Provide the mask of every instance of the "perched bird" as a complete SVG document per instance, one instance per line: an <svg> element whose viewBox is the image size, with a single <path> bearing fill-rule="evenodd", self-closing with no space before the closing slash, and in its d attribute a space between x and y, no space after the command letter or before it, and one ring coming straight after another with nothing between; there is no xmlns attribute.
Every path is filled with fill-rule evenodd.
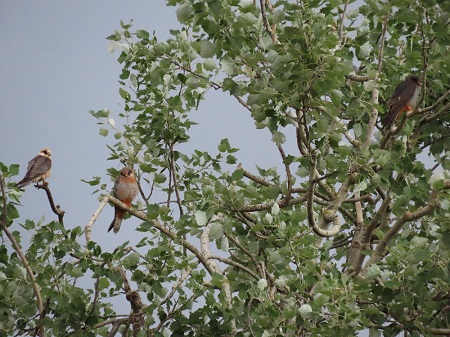
<svg viewBox="0 0 450 337"><path fill-rule="evenodd" d="M419 93L419 90L421 82L419 77L415 75L410 75L401 83L397 86L391 98L388 100L387 105L389 110L382 121L383 128L390 128L392 124L401 113L408 111L412 111L415 104L416 104Z"/></svg>
<svg viewBox="0 0 450 337"><path fill-rule="evenodd" d="M28 162L27 171L24 178L16 184L16 187L21 188L33 182L37 183L41 181L46 185L48 183L44 180L49 178L51 174L52 159L51 158L51 149L45 148L40 151L38 155Z"/></svg>
<svg viewBox="0 0 450 337"><path fill-rule="evenodd" d="M113 190L113 196L118 199L124 203L129 207L131 206L131 203L136 196L138 192L138 186L132 169L128 167L125 167L121 169L119 177L115 183ZM114 218L109 227L108 232L114 228L114 233L117 233L120 229L121 224L125 211L119 207L115 206L115 213Z"/></svg>

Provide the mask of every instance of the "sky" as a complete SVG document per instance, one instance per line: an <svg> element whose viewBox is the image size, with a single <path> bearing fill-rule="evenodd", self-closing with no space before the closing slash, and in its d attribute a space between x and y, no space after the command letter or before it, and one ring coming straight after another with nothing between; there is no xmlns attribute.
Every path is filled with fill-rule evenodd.
<svg viewBox="0 0 450 337"><path fill-rule="evenodd" d="M115 139L99 137L97 121L87 112L91 110L110 109L112 118L116 119L116 127L121 128L118 118L123 102L118 93L121 65L117 62L118 52L111 54L106 50L110 42L105 38L120 28L120 20L127 22L133 19L133 29L144 29L150 32L155 31L160 41L170 37L169 30L181 28L175 16L176 8L167 6L163 0L144 1L88 0L72 1L34 1L1 1L0 8L0 99L1 104L0 143L0 162L7 164L20 164L20 172L17 181L25 174L27 163L44 147L51 148L53 161L52 175L48 181L56 203L66 212L64 219L66 228L86 225L98 205L98 194L92 195L94 188L80 181L97 176L104 177L103 181L110 181L110 189L114 183L107 177L106 169L110 167L121 168L120 162L106 161L109 156L108 143L113 144ZM269 167L279 160L279 155L267 131L256 130L249 113L226 93L212 91L207 94L207 99L191 116L200 125L192 127L191 142L185 150L191 151L195 148L217 152L217 145L222 138L229 138L231 146L241 148L237 155L245 168L255 172L255 164ZM110 250L127 240L139 242L139 232L123 228L134 228L140 224L137 219L126 220L119 235L105 234L113 215L113 207L107 206L94 225L92 235L94 241L104 242L105 249ZM31 185L26 188L19 207L20 223L27 219L39 220L43 215L46 222L58 219L50 210L44 191L36 189Z"/></svg>

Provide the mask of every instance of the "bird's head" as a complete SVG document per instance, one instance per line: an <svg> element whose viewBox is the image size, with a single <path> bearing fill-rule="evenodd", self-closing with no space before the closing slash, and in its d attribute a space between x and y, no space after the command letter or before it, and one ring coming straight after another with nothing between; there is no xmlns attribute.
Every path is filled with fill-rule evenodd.
<svg viewBox="0 0 450 337"><path fill-rule="evenodd" d="M420 77L416 75L411 75L407 78L412 81L418 85L420 85L421 84Z"/></svg>
<svg viewBox="0 0 450 337"><path fill-rule="evenodd" d="M128 167L125 167L121 169L120 174L122 176L127 177L134 176L134 173L132 169Z"/></svg>
<svg viewBox="0 0 450 337"><path fill-rule="evenodd" d="M47 157L51 157L51 150L49 148L46 148L42 149L39 153L39 154Z"/></svg>

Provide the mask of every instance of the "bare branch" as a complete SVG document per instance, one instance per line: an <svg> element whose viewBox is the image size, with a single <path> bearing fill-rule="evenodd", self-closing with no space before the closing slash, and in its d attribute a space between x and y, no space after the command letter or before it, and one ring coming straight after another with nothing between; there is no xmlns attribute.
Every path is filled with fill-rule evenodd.
<svg viewBox="0 0 450 337"><path fill-rule="evenodd" d="M365 76L350 74L350 75L346 75L347 78L352 81L357 82L364 82L368 81L372 79L373 78L367 75Z"/></svg>
<svg viewBox="0 0 450 337"><path fill-rule="evenodd" d="M275 202L270 202L266 203L253 205L245 205L241 207L238 211L241 212L253 212L271 209ZM292 198L286 203L285 199L276 202L280 208L284 208L290 206L296 205L304 202L307 200L307 196L303 196L298 198Z"/></svg>
<svg viewBox="0 0 450 337"><path fill-rule="evenodd" d="M428 331L434 335L441 335L446 336L450 335L450 328L428 328Z"/></svg>
<svg viewBox="0 0 450 337"><path fill-rule="evenodd" d="M85 227L85 232L86 242L90 242L91 240L91 232L92 226L108 202L109 198L108 195L105 195L94 213Z"/></svg>
<svg viewBox="0 0 450 337"><path fill-rule="evenodd" d="M347 1L345 2L341 17L340 27L339 28L339 35L340 45L342 46L344 38L343 33L344 27L344 23L346 19L347 10L348 6L349 0L345 0Z"/></svg>
<svg viewBox="0 0 450 337"><path fill-rule="evenodd" d="M413 114L421 114L425 112L431 111L437 108L450 94L450 88L448 91L443 94L440 98L435 101L435 103L428 107L421 109L417 109L417 111Z"/></svg>
<svg viewBox="0 0 450 337"><path fill-rule="evenodd" d="M34 186L38 189L44 189L46 192L52 211L58 216L58 220L61 224L65 224L63 222L63 218L65 213L66 212L62 210L59 205L57 205L55 206L51 192L48 186L48 184L44 184L40 185L41 184L37 184Z"/></svg>
<svg viewBox="0 0 450 337"><path fill-rule="evenodd" d="M266 11L266 7L265 0L260 0L261 12L262 17L264 26L268 34L271 36L272 40L273 43L277 43L277 38L275 33L275 29L272 29L269 24Z"/></svg>
<svg viewBox="0 0 450 337"><path fill-rule="evenodd" d="M242 169L243 171L243 175L249 179L261 185L268 187L276 187L276 184L273 183L265 180L264 178L254 175L248 171L242 168L241 164L239 164L237 168L238 169Z"/></svg>
<svg viewBox="0 0 450 337"><path fill-rule="evenodd" d="M260 278L257 274L250 269L243 265L237 262L230 259L219 256L211 256L211 258L240 269L248 274L256 280L259 280Z"/></svg>
<svg viewBox="0 0 450 337"><path fill-rule="evenodd" d="M430 115L425 117L420 121L420 125L422 125L431 121L435 120L445 113L450 110L450 102L436 112Z"/></svg>
<svg viewBox="0 0 450 337"><path fill-rule="evenodd" d="M351 145L352 144L355 148L359 149L361 147L362 143L358 140L353 137L349 131L348 132L347 126L343 121L336 116L334 116L334 121L344 128L344 135Z"/></svg>

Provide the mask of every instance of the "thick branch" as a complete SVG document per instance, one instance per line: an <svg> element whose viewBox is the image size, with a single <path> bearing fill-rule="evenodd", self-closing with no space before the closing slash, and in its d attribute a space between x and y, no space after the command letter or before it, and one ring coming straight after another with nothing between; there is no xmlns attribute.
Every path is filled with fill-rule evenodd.
<svg viewBox="0 0 450 337"><path fill-rule="evenodd" d="M368 224L363 223L361 226L356 226L355 231L351 245L350 245L347 257L348 273L354 276L358 275L361 270L364 260L364 256L362 253L367 247L368 243L369 244L372 233L376 227L379 222L381 217L385 212L390 203L391 199L389 196L385 199L370 223Z"/></svg>
<svg viewBox="0 0 450 337"><path fill-rule="evenodd" d="M127 207L124 203L110 195L108 195L108 202L125 210L134 216L142 220L151 222L154 227L159 231L174 240L178 242L189 251L195 255L199 261L205 268L210 274L216 272L214 267L210 259L205 259L202 253L193 245L189 242L183 238L178 236L177 233L162 224L157 220L148 220L146 214L136 209Z"/></svg>
<svg viewBox="0 0 450 337"><path fill-rule="evenodd" d="M222 271L214 260L211 254L210 247L209 235L211 227L211 221L206 226L202 233L200 238L201 250L203 258L209 263L211 268L214 272L223 275L222 285L222 289L227 303L227 307L231 309L232 303L232 298L231 287L229 282ZM232 321L232 327L234 334L236 331L236 323L234 319Z"/></svg>
<svg viewBox="0 0 450 337"><path fill-rule="evenodd" d="M438 192L433 190L430 195L430 199L427 206L420 208L414 212L407 211L400 217L399 217L395 223L384 236L365 265L362 271L363 275L367 271L368 267L379 262L384 257L386 249L388 245L395 236L398 233L405 223L416 220L430 213L435 210L438 205Z"/></svg>
<svg viewBox="0 0 450 337"><path fill-rule="evenodd" d="M350 75L346 75L347 78L353 81L358 82L364 82L368 81L372 79L371 77L366 75L367 76L363 76L351 74Z"/></svg>

